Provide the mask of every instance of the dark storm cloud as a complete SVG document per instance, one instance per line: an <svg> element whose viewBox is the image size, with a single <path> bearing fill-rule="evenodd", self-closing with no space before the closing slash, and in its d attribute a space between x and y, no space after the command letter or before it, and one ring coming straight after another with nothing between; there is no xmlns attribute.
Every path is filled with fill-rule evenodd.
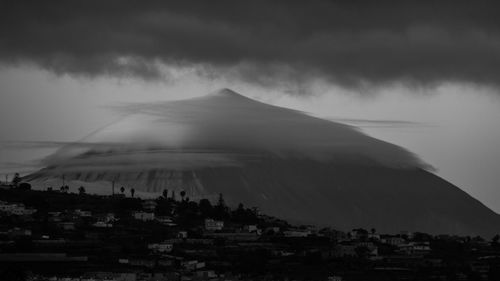
<svg viewBox="0 0 500 281"><path fill-rule="evenodd" d="M498 85L500 69L500 22L498 18L499 4L483 1L282 1L58 1L35 1L31 2L17 1L2 1L0 9L0 60L7 64L34 63L55 72L94 76L99 75L129 75L152 79L166 78L162 65L195 67L200 73L207 75L227 75L262 84L272 84L278 81L306 81L312 78L319 78L346 86L359 86L367 84L381 85L394 82L402 82L417 85L433 85L440 82L453 81Z"/></svg>

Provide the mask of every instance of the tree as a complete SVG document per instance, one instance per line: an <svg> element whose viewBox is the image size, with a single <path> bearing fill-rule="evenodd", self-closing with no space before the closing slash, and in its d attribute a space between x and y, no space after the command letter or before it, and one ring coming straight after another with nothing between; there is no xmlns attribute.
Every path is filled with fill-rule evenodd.
<svg viewBox="0 0 500 281"><path fill-rule="evenodd" d="M244 211L244 207L243 203L239 203L237 210L238 211Z"/></svg>
<svg viewBox="0 0 500 281"><path fill-rule="evenodd" d="M220 192L219 197L217 204L214 209L215 211L215 217L218 219L225 219L229 217L228 209L226 206L222 193L221 194Z"/></svg>
<svg viewBox="0 0 500 281"><path fill-rule="evenodd" d="M82 186L81 185L78 189L79 194L81 195L85 194L86 191L84 187Z"/></svg>
<svg viewBox="0 0 500 281"><path fill-rule="evenodd" d="M166 199L168 198L168 189L164 189L162 193L163 198Z"/></svg>
<svg viewBox="0 0 500 281"><path fill-rule="evenodd" d="M211 202L207 199L201 199L199 202L199 209L203 217L211 217L213 212L213 208Z"/></svg>
<svg viewBox="0 0 500 281"><path fill-rule="evenodd" d="M186 194L186 193L184 190L180 192L181 198L182 198L181 201L184 201L184 198Z"/></svg>
<svg viewBox="0 0 500 281"><path fill-rule="evenodd" d="M222 193L219 193L219 198L217 204L218 207L222 207L224 208L226 207L224 199Z"/></svg>
<svg viewBox="0 0 500 281"><path fill-rule="evenodd" d="M133 187L131 190L130 188L131 197L134 197L135 191L135 190Z"/></svg>
<svg viewBox="0 0 500 281"><path fill-rule="evenodd" d="M18 187L19 189L24 190L31 190L31 184L24 182L23 182L19 184Z"/></svg>
<svg viewBox="0 0 500 281"><path fill-rule="evenodd" d="M496 234L492 239L492 244L497 245L498 245L500 239L500 235L498 234Z"/></svg>
<svg viewBox="0 0 500 281"><path fill-rule="evenodd" d="M125 192L125 188L123 186L120 188L120 192L123 194Z"/></svg>
<svg viewBox="0 0 500 281"><path fill-rule="evenodd" d="M21 178L19 173L15 173L14 178L12 180L12 185L16 187L17 187L20 182L21 182Z"/></svg>

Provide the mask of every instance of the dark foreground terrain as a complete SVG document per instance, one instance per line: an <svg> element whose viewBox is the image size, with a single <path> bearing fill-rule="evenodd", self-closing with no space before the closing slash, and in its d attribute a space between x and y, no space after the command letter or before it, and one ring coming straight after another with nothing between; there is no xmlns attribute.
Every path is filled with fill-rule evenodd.
<svg viewBox="0 0 500 281"><path fill-rule="evenodd" d="M77 194L64 189L56 191L34 191L17 188L0 189L0 280L269 280L500 280L500 247L498 234L494 237L435 235L406 231L390 234L382 234L376 229L354 229L349 232L304 225L292 225L282 220L262 214L255 208L247 208L241 204L233 209L226 206L223 195L215 202L204 199L194 203L183 192L176 199L166 194L154 200L142 200L126 194L99 196L86 194L82 187Z"/></svg>

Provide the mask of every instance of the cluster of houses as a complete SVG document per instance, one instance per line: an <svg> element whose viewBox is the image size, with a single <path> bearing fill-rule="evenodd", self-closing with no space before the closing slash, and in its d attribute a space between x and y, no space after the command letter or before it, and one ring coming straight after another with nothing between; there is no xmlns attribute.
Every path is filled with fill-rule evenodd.
<svg viewBox="0 0 500 281"><path fill-rule="evenodd" d="M432 256L433 248L430 239L417 239L412 233L404 232L395 235L379 234L374 230L354 229L347 233L329 228L318 229L314 226L292 226L275 218L259 214L257 223L245 223L211 217L206 218L193 227L181 226L174 212L167 216L157 214L157 200L141 200L140 209L131 212L128 218L132 223L123 224L123 217L111 212L98 212L90 208L67 209L47 212L44 222L54 226L57 231L40 232L41 227L32 230L28 225L34 225L37 210L19 203L0 201L0 213L4 216L14 216L21 225L0 225L0 262L61 263L84 264L93 269L78 277L59 276L55 277L35 276L33 280L97 281L104 280L130 281L203 280L248 280L248 276L232 273L246 256L264 252L267 263L275 267L300 268L300 261L315 257L321 260L362 259L371 262L376 270L389 271L395 268L409 270L424 263L438 268L443 266L443 261ZM490 260L477 258L470 261L470 267L486 276L490 269ZM19 238L32 240L30 245L42 252L15 252ZM106 248L108 255L105 261L110 270L101 269L102 258L98 254L101 248ZM342 281L342 273L335 273L324 280ZM77 232L84 234L81 238L75 238ZM128 238L135 239L133 243L126 242ZM136 250L129 252L124 250L129 247ZM82 221L88 222L82 230ZM154 235L155 231L164 235ZM484 244L485 249L491 246Z"/></svg>
<svg viewBox="0 0 500 281"><path fill-rule="evenodd" d="M19 216L30 215L34 214L37 210L33 208L26 207L24 204L20 203L11 203L3 201L0 201L0 212L2 212L8 214L17 215Z"/></svg>

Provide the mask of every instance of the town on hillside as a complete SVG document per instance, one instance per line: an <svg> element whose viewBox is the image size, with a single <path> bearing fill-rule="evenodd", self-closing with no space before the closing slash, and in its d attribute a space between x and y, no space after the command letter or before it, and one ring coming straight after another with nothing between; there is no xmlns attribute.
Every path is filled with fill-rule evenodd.
<svg viewBox="0 0 500 281"><path fill-rule="evenodd" d="M130 281L203 280L319 280L330 281L353 280L500 280L500 236L488 237L463 237L402 231L398 233L379 233L375 227L370 229L353 229L348 232L308 225L293 225L283 220L261 213L256 207L240 205L231 207L226 205L223 194L214 202L204 198L195 203L185 193L166 190L156 199L139 199L132 188L127 194L123 189L115 194L107 196L88 194L84 187L66 187L32 190L30 184L17 180L0 188L0 280Z"/></svg>

